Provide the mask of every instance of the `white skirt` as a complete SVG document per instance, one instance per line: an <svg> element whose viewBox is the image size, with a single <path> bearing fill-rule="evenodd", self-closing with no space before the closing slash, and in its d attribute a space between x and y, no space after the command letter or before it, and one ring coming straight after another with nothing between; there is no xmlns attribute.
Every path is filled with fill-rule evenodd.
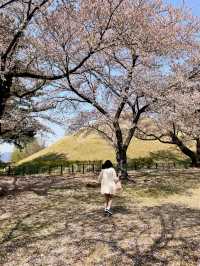
<svg viewBox="0 0 200 266"><path fill-rule="evenodd" d="M116 192L116 186L114 182L110 183L112 182L109 183L105 182L107 183L102 182L101 185L101 194L115 194Z"/></svg>

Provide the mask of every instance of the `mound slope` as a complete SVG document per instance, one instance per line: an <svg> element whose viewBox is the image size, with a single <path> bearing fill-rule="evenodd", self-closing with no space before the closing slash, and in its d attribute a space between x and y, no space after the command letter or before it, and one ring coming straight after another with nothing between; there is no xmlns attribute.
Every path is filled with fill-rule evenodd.
<svg viewBox="0 0 200 266"><path fill-rule="evenodd" d="M91 160L89 161L97 160L101 160L110 159L115 161L115 153L113 148L108 142L98 135L93 133L88 135L83 134L73 135L66 136L61 139L48 147L20 161L20 164L26 162L33 160L40 157L45 156L49 154L61 154L65 156L67 160L73 161L77 160L82 161ZM158 153L164 151L172 153L179 154L176 149L174 145L163 144L158 141L144 141L136 139L133 139L129 147L127 154L128 158L133 158L146 157L153 153Z"/></svg>

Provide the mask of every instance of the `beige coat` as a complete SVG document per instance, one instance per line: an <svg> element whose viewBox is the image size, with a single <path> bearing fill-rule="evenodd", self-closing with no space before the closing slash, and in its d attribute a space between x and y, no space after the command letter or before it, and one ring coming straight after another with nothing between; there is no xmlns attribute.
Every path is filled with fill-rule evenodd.
<svg viewBox="0 0 200 266"><path fill-rule="evenodd" d="M101 194L115 194L116 190L115 188L116 186L117 181L119 181L119 178L117 177L115 169L111 167L111 168L106 169L102 169L99 176L98 181L101 182Z"/></svg>

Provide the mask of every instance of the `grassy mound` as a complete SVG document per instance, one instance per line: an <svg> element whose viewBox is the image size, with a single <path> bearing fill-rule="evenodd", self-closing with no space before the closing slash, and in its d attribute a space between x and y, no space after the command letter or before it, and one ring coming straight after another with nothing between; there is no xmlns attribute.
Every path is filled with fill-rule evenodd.
<svg viewBox="0 0 200 266"><path fill-rule="evenodd" d="M33 163L33 161L36 166L41 165L45 165L50 163L55 164L64 164L65 161L96 161L108 159L115 161L115 153L113 147L105 140L99 136L95 134L86 135L84 134L79 134L77 135L73 135L67 136L58 141L52 145L22 160L18 163L19 165ZM130 160L135 158L146 157L151 157L157 161L161 160L165 160L172 161L183 159L180 154L177 150L175 146L161 143L157 141L144 141L136 139L133 139L130 145L128 150L127 155Z"/></svg>

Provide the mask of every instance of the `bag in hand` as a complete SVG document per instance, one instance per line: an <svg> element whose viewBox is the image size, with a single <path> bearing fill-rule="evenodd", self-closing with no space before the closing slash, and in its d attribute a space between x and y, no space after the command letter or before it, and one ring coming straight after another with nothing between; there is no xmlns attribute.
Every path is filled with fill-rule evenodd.
<svg viewBox="0 0 200 266"><path fill-rule="evenodd" d="M118 191L122 190L122 185L120 180L116 182L118 183L115 184L115 188L117 192Z"/></svg>

